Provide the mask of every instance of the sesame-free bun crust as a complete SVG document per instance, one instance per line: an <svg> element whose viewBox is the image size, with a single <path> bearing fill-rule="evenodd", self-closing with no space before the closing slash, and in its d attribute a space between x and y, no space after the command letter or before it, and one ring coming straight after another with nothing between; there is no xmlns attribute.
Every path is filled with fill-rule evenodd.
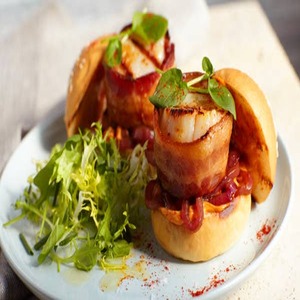
<svg viewBox="0 0 300 300"><path fill-rule="evenodd" d="M229 89L233 96L235 101L237 119L234 123L232 135L232 143L240 153L244 163L251 175L253 180L253 186L252 197L256 202L260 203L266 200L274 184L277 159L277 138L274 124L270 107L263 93L259 87L247 74L235 69L221 69L215 73L215 78Z"/></svg>
<svg viewBox="0 0 300 300"><path fill-rule="evenodd" d="M165 251L177 258L194 262L207 261L223 253L232 247L241 236L248 222L249 215L251 211L251 195L238 196L234 201L234 206L232 211L225 211L221 212L205 208L208 204L204 202L204 216L202 225L198 231L192 232L186 229L183 224L180 224L180 211L172 211L162 207L151 211L152 225L156 239Z"/></svg>
<svg viewBox="0 0 300 300"><path fill-rule="evenodd" d="M75 134L79 128L89 127L93 121L100 121L103 113L106 107L106 101L103 86L103 72L101 64L110 35L100 37L92 42L83 49L74 66L70 77L66 101L65 118L65 123L68 137Z"/></svg>

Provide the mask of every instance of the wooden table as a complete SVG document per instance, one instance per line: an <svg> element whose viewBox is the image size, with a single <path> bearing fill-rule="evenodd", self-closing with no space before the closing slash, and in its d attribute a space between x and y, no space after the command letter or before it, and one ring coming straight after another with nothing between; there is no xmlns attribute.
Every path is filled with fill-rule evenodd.
<svg viewBox="0 0 300 300"><path fill-rule="evenodd" d="M300 281L300 231L299 220L300 203L296 198L300 193L299 186L296 181L300 174L300 141L298 131L300 124L300 89L299 80L260 6L254 1L248 2L235 2L210 8L197 44L189 53L181 67L186 71L201 67L201 59L205 54L212 59L215 67L235 67L244 71L254 78L263 89L271 105L278 131L288 151L293 169L294 182L293 191L293 205L286 227L274 249L266 260L253 275L228 297L228 299L300 299L300 291L297 285ZM76 19L78 11L73 10L67 11L66 6L50 1L32 12L32 16L0 40L1 73L0 78L0 154L0 171L4 168L9 157L21 141L23 136L36 124L42 120L51 110L55 109L60 101L64 101L70 71L74 62L82 47L96 36L119 28L123 21L115 16L115 28L110 28L113 20L97 18L83 22ZM182 44L186 40L182 36Z"/></svg>

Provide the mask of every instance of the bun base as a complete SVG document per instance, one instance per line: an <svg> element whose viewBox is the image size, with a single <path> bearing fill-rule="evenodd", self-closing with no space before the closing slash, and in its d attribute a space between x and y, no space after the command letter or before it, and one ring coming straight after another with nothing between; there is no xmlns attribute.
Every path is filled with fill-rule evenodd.
<svg viewBox="0 0 300 300"><path fill-rule="evenodd" d="M177 225L169 221L163 214L160 209L152 210L151 213L152 225L156 239L163 249L174 257L193 262L207 261L225 252L235 244L242 234L247 224L251 209L251 195L241 195L234 200L234 206L232 210L227 212L208 212L204 211L204 217L202 225L197 232L191 232L182 225Z"/></svg>

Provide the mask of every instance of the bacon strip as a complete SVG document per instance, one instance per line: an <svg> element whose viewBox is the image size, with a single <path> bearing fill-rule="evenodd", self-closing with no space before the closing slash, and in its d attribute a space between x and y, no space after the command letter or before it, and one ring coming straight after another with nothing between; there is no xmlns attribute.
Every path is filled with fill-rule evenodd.
<svg viewBox="0 0 300 300"><path fill-rule="evenodd" d="M160 76L157 72L153 72L135 79L129 74L121 74L118 69L105 66L105 82L107 101L107 109L108 119L110 124L117 124L125 128L132 128L141 125L145 125L153 129L153 112L154 108L148 99L154 92ZM162 70L166 70L170 68L174 65L175 56L174 51L174 45L170 41L168 33L165 37L165 59L159 68Z"/></svg>
<svg viewBox="0 0 300 300"><path fill-rule="evenodd" d="M154 155L158 173L158 177L161 183L162 187L175 197L182 198L189 198L195 196L201 196L209 193L214 190L225 175L229 149L229 145L232 128L232 118L227 114L222 118L220 122L210 128L207 134L201 138L193 142L187 143L183 143L175 142L162 133L159 127L158 118L159 111L155 109L154 116L154 130L155 134L154 149Z"/></svg>

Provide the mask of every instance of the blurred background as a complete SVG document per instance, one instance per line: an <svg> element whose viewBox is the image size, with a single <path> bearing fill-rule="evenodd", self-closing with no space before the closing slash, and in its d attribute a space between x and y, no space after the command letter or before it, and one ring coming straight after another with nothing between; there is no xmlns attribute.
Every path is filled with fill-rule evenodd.
<svg viewBox="0 0 300 300"><path fill-rule="evenodd" d="M288 56L298 75L299 78L300 74L300 0L258 0L268 18L280 41L288 55ZM209 6L214 5L231 2L240 2L246 0L208 0L206 1Z"/></svg>
<svg viewBox="0 0 300 300"><path fill-rule="evenodd" d="M276 33L299 77L300 75L300 0L258 0ZM33 14L45 3L57 3L67 6L78 19L79 16L82 22L86 22L93 18L96 18L99 12L109 8L105 6L106 1L97 1L99 10L95 9L95 1L91 0L85 1L85 10L78 0L64 0L60 1L46 0L0 0L0 42L10 33L17 28L20 23L25 22ZM252 0L206 0L208 7L231 2L243 2ZM124 10L129 4L124 0L120 1L120 11ZM185 1L179 1L175 5L181 5ZM162 1L161 4L168 2ZM142 3L148 2L139 1Z"/></svg>
<svg viewBox="0 0 300 300"><path fill-rule="evenodd" d="M276 33L299 77L300 74L300 0L258 0ZM20 22L26 22L27 19L46 2L56 2L52 0L0 0L0 42L17 27ZM84 21L94 16L91 12L97 13L97 10L91 9L82 10L82 6L80 5L80 1L64 0L58 2L73 8L73 13L82 15L81 16ZM210 6L231 2L235 2L250 1L248 0L206 0L207 5ZM95 2L99 2L101 6L105 1L90 1L86 1L86 6L93 7ZM76 10L80 8L80 12ZM146 1L140 1L145 3Z"/></svg>

